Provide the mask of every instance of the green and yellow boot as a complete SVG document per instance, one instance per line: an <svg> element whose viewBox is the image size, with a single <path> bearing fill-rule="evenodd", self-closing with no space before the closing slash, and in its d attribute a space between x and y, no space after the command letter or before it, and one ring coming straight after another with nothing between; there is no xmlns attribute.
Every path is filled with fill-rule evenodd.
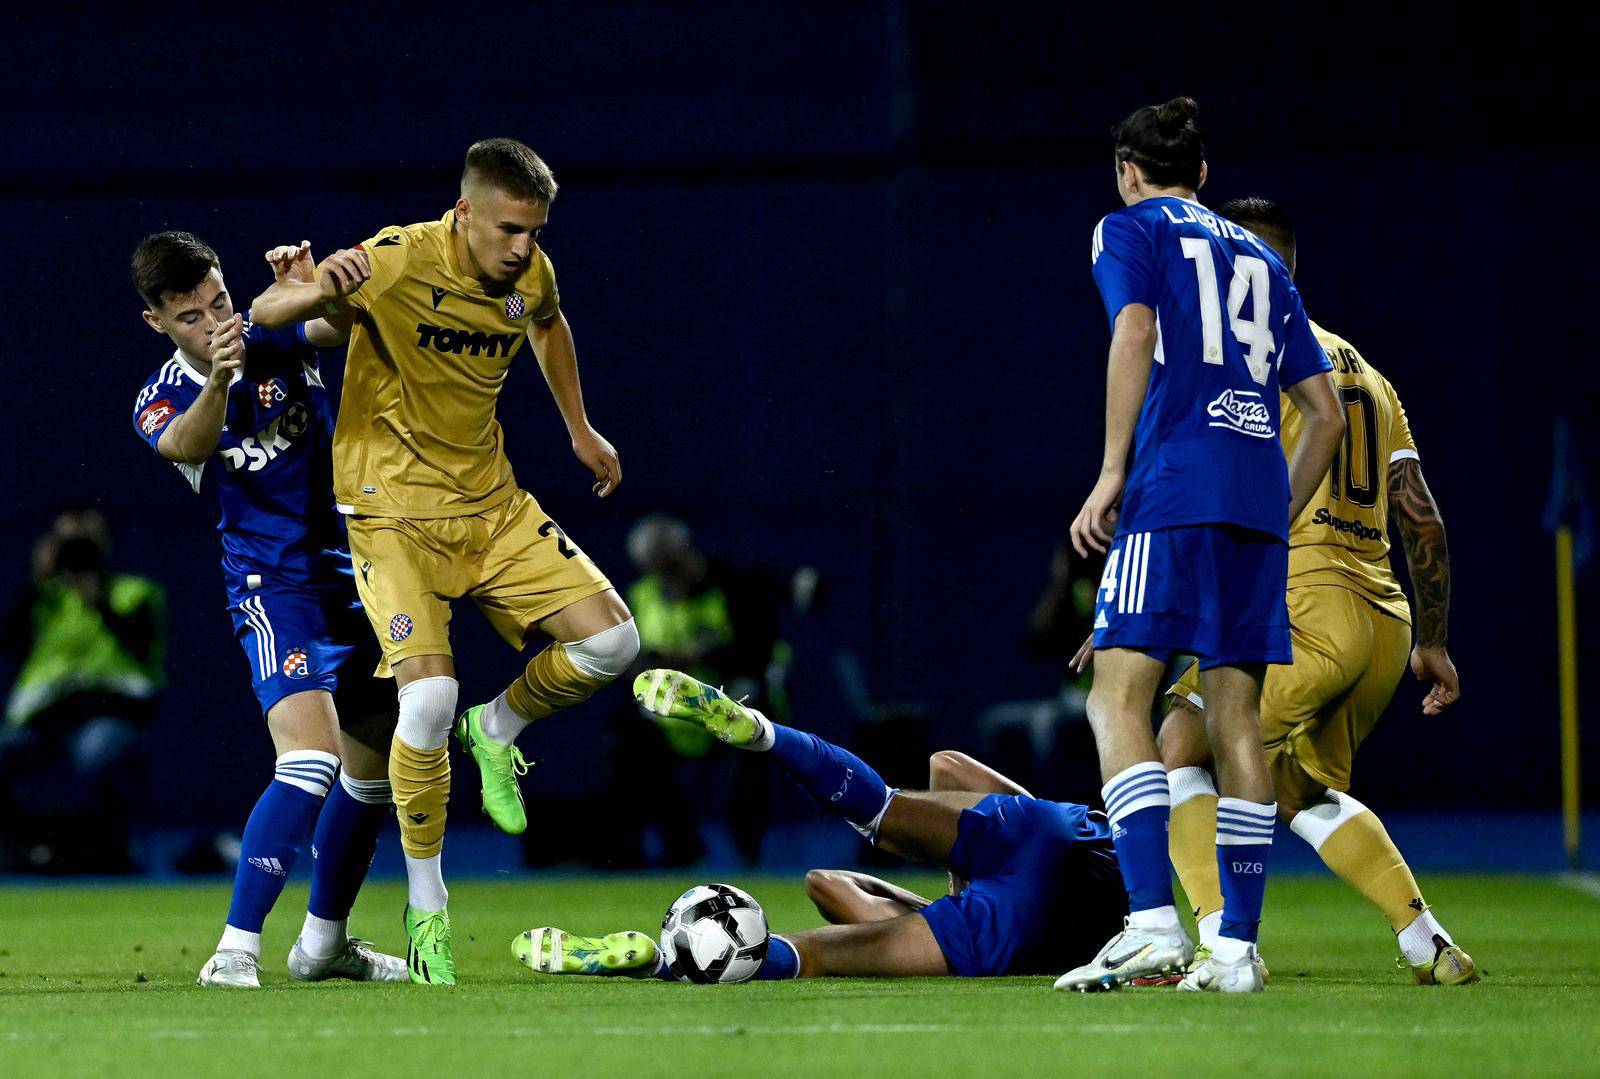
<svg viewBox="0 0 1600 1079"><path fill-rule="evenodd" d="M450 921L446 910L434 912L414 911L408 903L404 913L404 924L408 936L407 963L412 983L431 985L456 985Z"/></svg>
<svg viewBox="0 0 1600 1079"><path fill-rule="evenodd" d="M511 835L520 835L527 829L527 816L517 778L527 772L529 766L515 745L504 745L486 736L482 728L482 715L486 706L480 705L470 708L460 716L455 727L455 734L463 750L472 756L480 771L482 805L485 812L500 830Z"/></svg>
<svg viewBox="0 0 1600 1079"><path fill-rule="evenodd" d="M638 675L633 684L634 699L646 710L657 717L681 720L698 725L719 740L732 746L743 747L771 739L770 724L757 713L713 687L681 672L667 669L649 669Z"/></svg>
<svg viewBox="0 0 1600 1079"><path fill-rule="evenodd" d="M659 952L655 941L647 934L635 931L616 932L599 938L578 936L553 927L542 927L520 933L513 941L513 954L520 963L538 973L611 977L647 978L654 976L659 964Z"/></svg>

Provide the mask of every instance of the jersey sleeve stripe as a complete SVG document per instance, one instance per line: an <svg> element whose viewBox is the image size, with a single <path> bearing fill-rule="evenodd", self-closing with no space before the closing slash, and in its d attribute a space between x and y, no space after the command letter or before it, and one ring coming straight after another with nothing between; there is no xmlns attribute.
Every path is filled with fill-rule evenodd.
<svg viewBox="0 0 1600 1079"><path fill-rule="evenodd" d="M1411 459L1420 460L1420 455L1416 450L1405 448L1394 450L1389 459L1390 463L1406 459Z"/></svg>

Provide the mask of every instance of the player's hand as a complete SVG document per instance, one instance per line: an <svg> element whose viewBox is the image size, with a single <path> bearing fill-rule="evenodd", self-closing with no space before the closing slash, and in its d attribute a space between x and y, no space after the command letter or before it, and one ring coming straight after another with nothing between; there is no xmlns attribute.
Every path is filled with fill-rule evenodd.
<svg viewBox="0 0 1600 1079"><path fill-rule="evenodd" d="M614 447L597 432L590 428L574 435L572 442L574 453L579 459L594 475L596 480L591 489L600 497L607 497L620 485L622 478L618 454Z"/></svg>
<svg viewBox="0 0 1600 1079"><path fill-rule="evenodd" d="M1092 662L1094 651L1094 640L1092 632L1087 637L1070 661L1070 666L1073 671L1082 674Z"/></svg>
<svg viewBox="0 0 1600 1079"><path fill-rule="evenodd" d="M1460 697L1459 677L1455 666L1446 649L1416 646L1411 653L1410 665L1414 675L1432 687L1424 699L1423 714L1427 716L1438 716Z"/></svg>
<svg viewBox="0 0 1600 1079"><path fill-rule="evenodd" d="M244 357L244 345L242 334L244 322L243 315L236 313L232 318L218 325L208 340L208 358L211 364L208 381L225 387L232 381L234 373L242 368Z"/></svg>
<svg viewBox="0 0 1600 1079"><path fill-rule="evenodd" d="M320 267L321 296L326 299L334 299L348 295L358 290L371 276L370 263L365 252L357 249L342 249L327 258Z"/></svg>
<svg viewBox="0 0 1600 1079"><path fill-rule="evenodd" d="M1118 514L1117 507L1123 491L1124 477L1120 472L1103 472L1070 529L1073 547L1081 557L1088 558L1091 550L1104 554L1114 538Z"/></svg>
<svg viewBox="0 0 1600 1079"><path fill-rule="evenodd" d="M315 264L311 251L309 241L303 241L298 245L285 245L274 248L266 253L266 259L273 270L275 281L280 282L286 280L307 283L315 281Z"/></svg>

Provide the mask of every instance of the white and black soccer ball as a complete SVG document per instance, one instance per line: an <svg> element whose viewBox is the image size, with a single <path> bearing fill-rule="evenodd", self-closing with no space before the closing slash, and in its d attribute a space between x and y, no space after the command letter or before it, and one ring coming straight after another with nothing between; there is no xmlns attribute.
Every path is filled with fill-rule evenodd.
<svg viewBox="0 0 1600 1079"><path fill-rule="evenodd" d="M684 893L672 904L663 921L660 945L667 968L678 980L702 984L743 982L754 975L765 959L771 934L762 908L748 893L730 885L714 883L697 886Z"/></svg>

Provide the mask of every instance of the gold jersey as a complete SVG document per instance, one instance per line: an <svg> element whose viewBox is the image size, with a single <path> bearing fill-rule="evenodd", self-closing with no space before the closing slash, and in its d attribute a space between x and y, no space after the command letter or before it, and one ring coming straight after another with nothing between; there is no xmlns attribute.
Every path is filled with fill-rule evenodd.
<svg viewBox="0 0 1600 1079"><path fill-rule="evenodd" d="M1388 468L1396 461L1419 457L1402 406L1392 386L1348 342L1313 323L1311 328L1333 364L1331 376L1346 408L1347 432L1322 483L1290 531L1289 585L1330 584L1348 588L1409 624L1410 607L1390 565ZM1281 437L1286 453L1291 459L1303 428L1302 418L1286 396L1282 399Z"/></svg>
<svg viewBox="0 0 1600 1079"><path fill-rule="evenodd" d="M363 516L435 519L478 514L502 504L517 488L496 417L497 399L511 363L524 343L529 322L554 315L560 302L552 264L537 246L525 272L506 291L491 293L458 266L453 242L454 210L438 221L384 229L362 245L371 264L371 279L344 301L354 316L333 448L335 496L342 512Z"/></svg>

